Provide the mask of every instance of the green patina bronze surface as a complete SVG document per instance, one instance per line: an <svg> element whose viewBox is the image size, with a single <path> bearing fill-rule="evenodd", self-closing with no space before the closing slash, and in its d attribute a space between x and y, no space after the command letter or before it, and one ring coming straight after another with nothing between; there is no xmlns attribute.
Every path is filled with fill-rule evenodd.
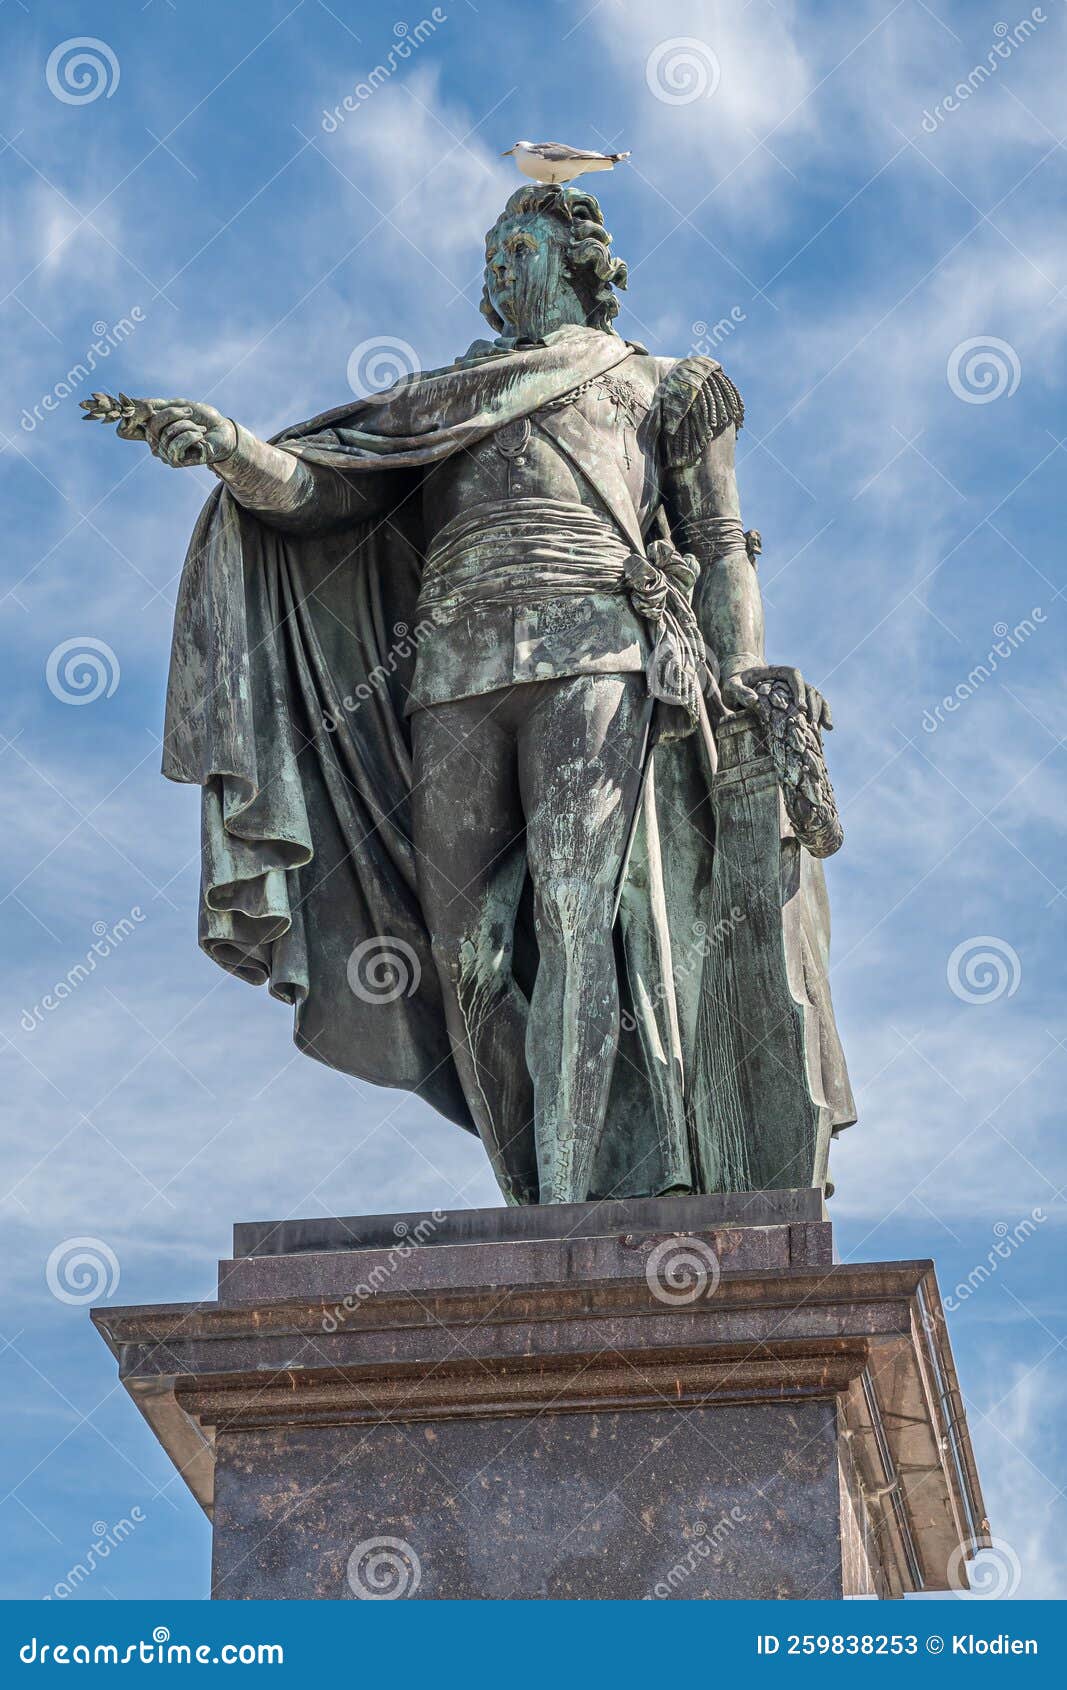
<svg viewBox="0 0 1067 1690"><path fill-rule="evenodd" d="M577 188L523 187L487 236L483 313L494 331L452 364L262 441L204 403L96 397L85 407L175 467L207 462L221 480L195 531L178 595L163 772L203 788L202 946L217 962L294 1006L297 1044L326 1063L375 1082L411 1089L483 1140L505 1197L515 1203L824 1185L831 1134L855 1118L827 984L828 912L820 861L842 838L821 752L828 707L792 668L766 666L755 531L743 531L733 465L742 398L714 359L657 357L613 328L626 267L614 257L597 201Z"/></svg>

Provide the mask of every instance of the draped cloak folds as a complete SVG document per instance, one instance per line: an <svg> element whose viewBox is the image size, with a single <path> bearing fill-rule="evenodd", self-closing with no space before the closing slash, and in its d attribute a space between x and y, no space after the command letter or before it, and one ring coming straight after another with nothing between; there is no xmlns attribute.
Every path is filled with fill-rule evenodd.
<svg viewBox="0 0 1067 1690"><path fill-rule="evenodd" d="M442 994L418 893L410 823L411 750L404 710L417 647L416 607L424 549L420 500L407 475L397 482L405 492L388 514L326 534L300 534L267 525L220 487L211 495L194 530L178 594L168 694L163 773L202 788L201 945L218 964L294 1006L296 1045L330 1066L378 1084L411 1090L469 1131L474 1127L450 1052ZM695 736L662 744L655 753L621 893L616 938L624 1023L595 1190L633 1196L680 1187L715 1190L744 1182L740 1104L723 1096L723 1076L699 1075L715 1057L701 988L700 937L714 927L713 828ZM624 362L636 350L615 335L573 328L533 348L473 351L453 367L420 375L370 399L327 413L276 437L306 458L354 472L426 468ZM515 978L528 993L537 964L528 886L517 921ZM694 1097L716 1093L717 1145L694 1142ZM691 825L666 826L663 813L688 817Z"/></svg>

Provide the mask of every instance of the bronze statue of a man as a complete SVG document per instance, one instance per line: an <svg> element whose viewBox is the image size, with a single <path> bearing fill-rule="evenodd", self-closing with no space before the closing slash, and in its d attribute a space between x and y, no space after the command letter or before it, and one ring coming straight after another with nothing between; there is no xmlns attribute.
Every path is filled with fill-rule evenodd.
<svg viewBox="0 0 1067 1690"><path fill-rule="evenodd" d="M840 842L820 753L827 706L793 671L766 668L755 537L743 533L733 467L742 398L712 358L658 359L613 329L625 276L593 196L573 188L523 186L488 235L482 311L499 337L475 342L460 360L262 442L211 406L183 400L124 402L108 413L170 466L207 462L223 484L202 514L186 563L176 612L164 773L203 787L202 944L217 962L295 1005L299 1046L345 1072L414 1090L481 1137L507 1200L522 1203L824 1182L829 1135L854 1117L827 989L825 902L817 857Z"/></svg>

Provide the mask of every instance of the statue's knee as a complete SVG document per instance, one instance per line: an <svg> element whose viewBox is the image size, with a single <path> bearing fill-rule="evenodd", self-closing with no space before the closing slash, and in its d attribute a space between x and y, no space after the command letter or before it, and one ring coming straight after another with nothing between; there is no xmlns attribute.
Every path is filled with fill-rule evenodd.
<svg viewBox="0 0 1067 1690"><path fill-rule="evenodd" d="M562 870L543 872L535 877L535 927L539 936L564 942L604 935L610 930L614 888L590 874L576 874Z"/></svg>

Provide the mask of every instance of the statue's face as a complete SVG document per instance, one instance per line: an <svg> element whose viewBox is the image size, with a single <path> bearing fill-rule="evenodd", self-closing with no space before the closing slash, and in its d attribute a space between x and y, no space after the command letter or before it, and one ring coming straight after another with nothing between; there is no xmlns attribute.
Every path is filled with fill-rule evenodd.
<svg viewBox="0 0 1067 1690"><path fill-rule="evenodd" d="M497 226L487 253L486 280L490 301L511 332L521 338L538 338L562 324L585 321L584 312L567 275L565 260L567 235L557 219L537 213L508 219Z"/></svg>

